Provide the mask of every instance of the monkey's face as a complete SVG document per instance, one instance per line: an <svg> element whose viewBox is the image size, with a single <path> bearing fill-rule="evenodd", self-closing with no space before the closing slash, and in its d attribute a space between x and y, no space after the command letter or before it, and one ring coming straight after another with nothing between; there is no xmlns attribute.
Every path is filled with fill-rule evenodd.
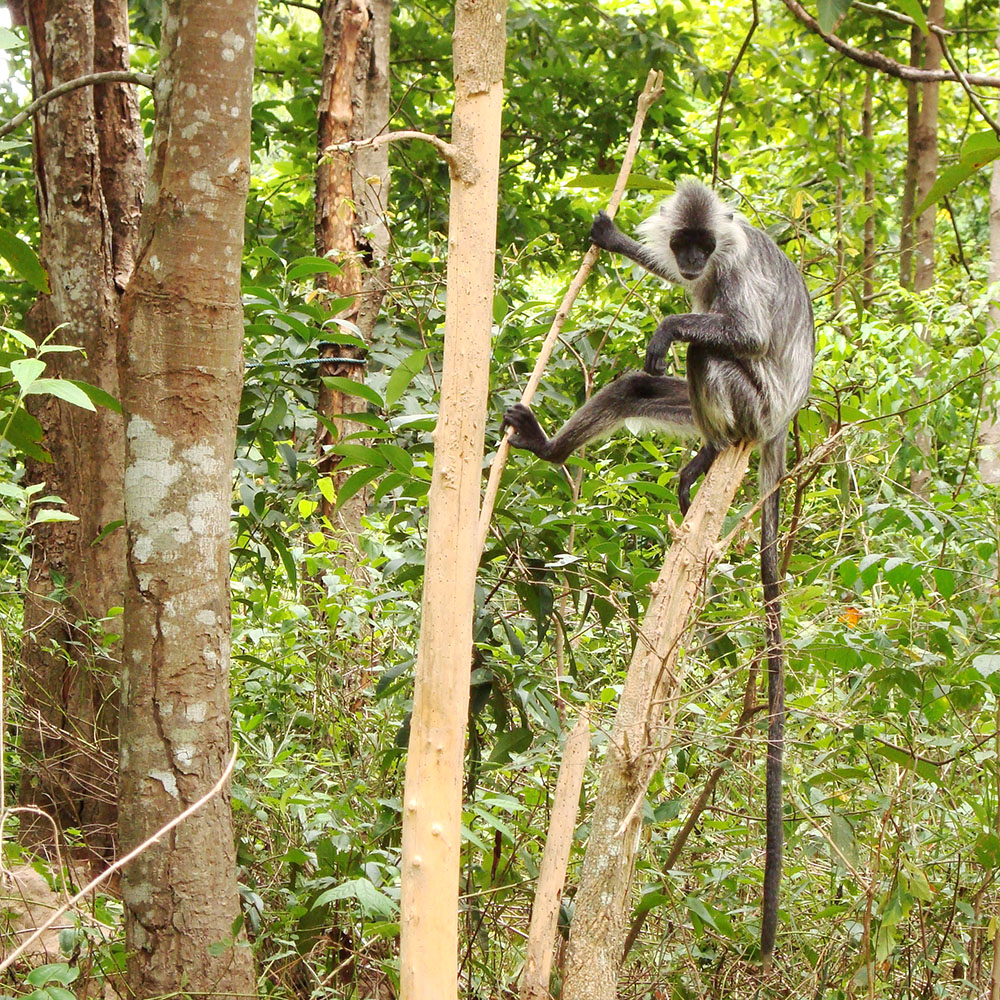
<svg viewBox="0 0 1000 1000"><path fill-rule="evenodd" d="M675 258L680 275L687 281L695 281L702 275L716 247L716 240L712 233L706 229L683 228L673 232L670 239L670 248Z"/></svg>

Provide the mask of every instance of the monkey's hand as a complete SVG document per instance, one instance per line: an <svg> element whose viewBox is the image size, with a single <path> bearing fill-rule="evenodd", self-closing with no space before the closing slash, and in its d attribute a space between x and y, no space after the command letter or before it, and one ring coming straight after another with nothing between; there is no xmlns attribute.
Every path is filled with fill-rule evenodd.
<svg viewBox="0 0 1000 1000"><path fill-rule="evenodd" d="M668 316L662 321L648 344L645 358L644 369L650 375L660 376L664 374L666 356L671 346L678 338L678 325L676 316Z"/></svg>
<svg viewBox="0 0 1000 1000"><path fill-rule="evenodd" d="M610 250L615 248L615 241L618 231L614 222L608 214L602 210L596 215L589 234L590 241L603 249Z"/></svg>
<svg viewBox="0 0 1000 1000"><path fill-rule="evenodd" d="M544 457L544 453L548 440L537 419L528 406L518 402L505 411L501 427L501 433L509 425L515 432L509 437L509 442L512 447L529 450L535 454Z"/></svg>

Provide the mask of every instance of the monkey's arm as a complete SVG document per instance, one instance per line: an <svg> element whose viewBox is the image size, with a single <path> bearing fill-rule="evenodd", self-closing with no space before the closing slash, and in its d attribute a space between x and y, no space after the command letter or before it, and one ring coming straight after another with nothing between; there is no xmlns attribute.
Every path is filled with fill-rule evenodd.
<svg viewBox="0 0 1000 1000"><path fill-rule="evenodd" d="M687 384L684 380L667 377L656 377L640 372L629 372L605 387L580 408L551 439L546 436L537 419L528 407L518 402L505 412L502 426L511 426L515 432L509 440L513 447L529 450L539 457L554 463L563 464L572 452L590 441L611 433L629 419L641 420L669 433L684 436L697 434L693 421Z"/></svg>
<svg viewBox="0 0 1000 1000"><path fill-rule="evenodd" d="M759 358L765 354L769 346L769 338L757 325L726 313L687 313L667 316L662 320L647 347L644 369L648 374L657 375L664 370L666 353L674 341L682 341L707 347L715 353L736 358Z"/></svg>
<svg viewBox="0 0 1000 1000"><path fill-rule="evenodd" d="M673 282L677 280L677 275L669 269L662 259L646 246L624 234L604 211L600 211L593 222L590 233L590 241L603 249L620 254L630 259L652 273L666 280Z"/></svg>

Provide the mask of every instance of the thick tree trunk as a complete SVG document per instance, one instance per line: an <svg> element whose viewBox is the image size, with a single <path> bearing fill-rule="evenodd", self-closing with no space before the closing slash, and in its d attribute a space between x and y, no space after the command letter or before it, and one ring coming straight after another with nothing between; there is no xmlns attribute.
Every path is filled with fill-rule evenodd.
<svg viewBox="0 0 1000 1000"><path fill-rule="evenodd" d="M448 1000L457 996L458 898L463 758L467 717L475 582L478 559L477 534L491 339L500 135L505 49L506 0L459 0L455 9L454 57L456 97L451 131L457 155L452 163L444 359L431 488L422 621L403 802L400 980L403 1000Z"/></svg>
<svg viewBox="0 0 1000 1000"><path fill-rule="evenodd" d="M680 700L683 671L677 665L678 650L690 625L691 610L702 588L708 567L720 554L716 542L724 518L747 467L750 451L748 445L727 449L716 460L705 479L667 557L652 594L628 672L604 760L572 921L563 994L564 1000L612 1000L616 995L645 796L652 776L659 767L669 745Z"/></svg>
<svg viewBox="0 0 1000 1000"><path fill-rule="evenodd" d="M915 141L917 164L916 189L916 206L920 205L929 193L937 177L938 157L938 141L937 132L940 84L935 82L922 84L921 106ZM918 216L916 223L915 257L913 286L916 291L928 290L934 283L934 257L936 205L932 205ZM930 31L926 39L924 69L935 70L940 68L942 59L941 45L937 35ZM929 23L943 26L945 18L945 0L930 0L927 17Z"/></svg>
<svg viewBox="0 0 1000 1000"><path fill-rule="evenodd" d="M318 117L318 164L316 180L316 252L340 264L341 273L322 279L332 298L352 299L338 314L356 324L364 342L369 344L384 293L387 271L388 232L385 218L388 194L388 143L377 149L363 148L353 152L324 152L332 145L369 138L384 130L389 120L389 35L392 0L324 0L322 11L324 54L322 89ZM329 418L336 432L321 424L317 434L321 470L332 475L338 488L345 476L335 471L340 458L323 452L338 441L365 428L348 415L365 409L365 399L322 383L317 404L318 413ZM365 349L355 345L331 344L323 353L333 359L320 367L320 377L345 377L361 382L365 373ZM367 502L363 490L337 509L337 522L350 538L356 537ZM324 498L323 513L332 518L333 508Z"/></svg>
<svg viewBox="0 0 1000 1000"><path fill-rule="evenodd" d="M253 0L166 0L156 90L158 115L152 146L148 201L143 211L138 262L123 303L123 347L120 363L126 434L125 507L128 536L128 563L121 698L121 847L133 848L216 783L230 755L229 672L230 639L229 528L236 419L241 387L243 323L240 284L245 202L248 185L255 5ZM213 800L127 867L123 879L129 990L135 996L209 995L221 999L255 994L251 952L231 938L239 912L230 795Z"/></svg>
<svg viewBox="0 0 1000 1000"><path fill-rule="evenodd" d="M114 529L98 542L103 530L122 519L123 431L120 415L102 407L95 414L52 398L33 396L31 410L42 424L52 463L28 462L28 482L46 483L46 492L61 496L78 521L39 525L32 536L32 560L26 592L22 674L25 708L20 745L24 768L18 801L50 811L61 826L82 829L87 847L100 860L111 860L115 839L118 642L103 643L88 624L123 602L125 533ZM48 271L51 293L36 302L29 319L32 336L81 347L81 352L48 354L48 374L81 379L118 397L116 357L120 294L132 273L145 162L135 89L121 84L78 89L46 106L34 118L34 157L42 262ZM35 94L90 72L129 68L127 10L124 0L66 0L58 4L30 0L19 10L28 25ZM24 816L23 836L31 844L51 841L50 824Z"/></svg>

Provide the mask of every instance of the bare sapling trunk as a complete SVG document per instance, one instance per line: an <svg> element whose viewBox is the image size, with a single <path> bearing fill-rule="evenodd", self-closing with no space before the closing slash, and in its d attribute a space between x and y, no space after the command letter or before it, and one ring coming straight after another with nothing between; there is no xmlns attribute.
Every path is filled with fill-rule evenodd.
<svg viewBox="0 0 1000 1000"><path fill-rule="evenodd" d="M19 748L24 766L19 792L19 803L47 810L60 826L81 829L85 847L97 863L113 858L117 816L117 677L120 646L108 637L120 627L108 610L123 603L125 532L106 529L121 521L124 436L120 415L103 406L94 413L51 397L30 396L30 410L42 425L52 463L27 462L28 483L45 483L45 493L59 495L77 521L40 524L33 529L21 656L24 711ZM120 297L133 268L145 162L136 96L132 85L113 84L78 89L47 105L34 116L34 165L40 228L40 257L48 273L51 294L40 298L29 314L29 331L38 343L47 339L80 348L78 352L47 354L47 375L82 380L118 397L117 347ZM67 0L59 5L30 0L11 9L28 26L35 94L93 72L129 68L127 9L124 0ZM23 814L22 838L31 845L50 844L53 828L41 817Z"/></svg>
<svg viewBox="0 0 1000 1000"><path fill-rule="evenodd" d="M337 315L356 324L362 341L369 344L384 294L388 271L386 260L389 238L386 222L389 178L387 145L330 151L332 145L367 139L382 132L389 119L389 35L392 0L325 0L322 9L324 60L318 119L319 162L316 177L316 252L338 263L341 272L320 279L332 299L349 299ZM331 445L363 430L364 425L350 419L350 414L366 409L365 399L322 382L317 403L318 412L328 418L336 433L321 422L317 434L321 471L332 474L337 487L347 475L336 473L339 456L323 454ZM366 348L353 344L331 343L321 350L331 360L320 367L320 378L342 377L362 382L366 371ZM323 499L323 513L332 518L353 542L366 506L366 494L361 490L337 509Z"/></svg>
<svg viewBox="0 0 1000 1000"><path fill-rule="evenodd" d="M400 991L404 1000L447 1000L457 996L458 907L462 776L468 704L475 580L478 563L477 531L491 340L500 132L505 50L505 0L461 0L456 4L454 40L455 104L452 125L453 144L444 358L431 487L422 619L403 800Z"/></svg>
<svg viewBox="0 0 1000 1000"><path fill-rule="evenodd" d="M866 308L870 308L874 300L874 278L876 258L875 239L875 173L869 164L865 169L864 178L864 204L867 212L864 224L862 278L862 300ZM862 116L862 135L866 157L871 158L874 138L873 117L873 74L869 72L866 79Z"/></svg>
<svg viewBox="0 0 1000 1000"><path fill-rule="evenodd" d="M938 120L940 83L928 82L921 85L920 111L915 140L916 154L916 206L923 203L937 178L938 158ZM914 253L914 273L913 286L915 291L923 291L933 287L934 281L935 225L937 206L931 205L917 217ZM935 32L929 32L925 41L924 69L939 70L942 60L941 42ZM930 24L943 26L945 21L945 0L930 0L926 17Z"/></svg>
<svg viewBox="0 0 1000 1000"><path fill-rule="evenodd" d="M532 910L519 993L522 1000L548 1000L554 938L557 931L559 910L574 833L579 801L590 743L589 713L584 709L567 738L554 796L548 832L541 862Z"/></svg>
<svg viewBox="0 0 1000 1000"><path fill-rule="evenodd" d="M987 413L979 434L980 449L978 462L980 475L984 482L995 485L1000 483L1000 417L995 401ZM989 278L991 284L997 286L1000 281L1000 161L993 161L990 189L989 218L990 265ZM987 319L988 332L994 332L1000 325L1000 287L994 287L994 300L990 307ZM997 960L1000 964L1000 945L996 945ZM1000 34L994 43L1000 51ZM987 394L988 399L996 397L992 394ZM996 388L995 383L992 387L994 395ZM1000 1000L995 993L994 1000Z"/></svg>
<svg viewBox="0 0 1000 1000"><path fill-rule="evenodd" d="M122 849L134 847L217 784L231 755L229 692L230 627L229 556L232 466L242 375L243 320L240 283L245 204L249 178L251 95L255 26L255 0L165 0L156 92L158 115L152 143L147 201L142 216L138 262L123 304L123 346L120 363L126 435L125 508L128 542L120 732ZM233 937L239 915L232 816L228 789L127 865L122 880L129 994L138 997L189 995L235 998L256 994L250 949Z"/></svg>
<svg viewBox="0 0 1000 1000"><path fill-rule="evenodd" d="M914 220L913 216L916 205L916 192L918 161L917 142L920 113L920 83L909 79L906 84L907 155L903 180L903 188L900 203L900 247L899 280L902 287L912 287L913 272ZM911 28L909 65L919 68L923 49L923 35L916 25Z"/></svg>
<svg viewBox="0 0 1000 1000"><path fill-rule="evenodd" d="M679 530L652 593L630 666L607 748L576 899L563 992L563 1000L613 1000L616 994L632 888L632 879L646 791L669 746L680 701L683 670L678 664L678 653L691 621L691 613L712 564L718 557L717 537L748 463L751 448L743 445L728 449L716 459Z"/></svg>

